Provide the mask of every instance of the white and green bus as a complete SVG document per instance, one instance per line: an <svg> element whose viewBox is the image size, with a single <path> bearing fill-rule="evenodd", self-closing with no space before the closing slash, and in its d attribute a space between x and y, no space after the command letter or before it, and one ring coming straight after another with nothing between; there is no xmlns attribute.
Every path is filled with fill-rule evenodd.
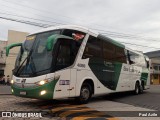
<svg viewBox="0 0 160 120"><path fill-rule="evenodd" d="M28 35L23 43L17 43L10 45L6 48L6 55L8 56L10 49L14 47L20 46L20 50L18 54L13 72L13 78L11 82L12 93L16 96L31 98L42 99L51 99L72 98L76 98L81 103L87 103L93 95L99 95L116 92L129 91L133 91L137 94L142 93L144 89L149 88L150 82L149 63L149 59L140 52L134 51L128 48L124 45L113 40L89 29L83 27L71 25L60 26L47 28Z"/></svg>

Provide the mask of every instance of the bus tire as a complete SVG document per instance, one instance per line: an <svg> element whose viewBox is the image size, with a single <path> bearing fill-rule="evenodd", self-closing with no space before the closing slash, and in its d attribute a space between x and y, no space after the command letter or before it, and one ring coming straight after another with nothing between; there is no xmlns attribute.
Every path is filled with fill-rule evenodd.
<svg viewBox="0 0 160 120"><path fill-rule="evenodd" d="M140 87L140 94L142 94L144 89L144 82L142 80Z"/></svg>
<svg viewBox="0 0 160 120"><path fill-rule="evenodd" d="M136 82L135 87L134 94L137 95L140 93L140 87L139 82Z"/></svg>
<svg viewBox="0 0 160 120"><path fill-rule="evenodd" d="M92 91L91 87L88 83L84 83L81 88L80 93L80 97L79 95L78 100L79 104L84 104L88 103L92 95Z"/></svg>

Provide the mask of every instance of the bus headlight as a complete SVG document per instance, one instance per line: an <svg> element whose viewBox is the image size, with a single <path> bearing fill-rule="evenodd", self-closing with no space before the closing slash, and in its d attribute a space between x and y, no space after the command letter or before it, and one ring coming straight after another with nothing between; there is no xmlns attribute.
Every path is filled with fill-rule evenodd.
<svg viewBox="0 0 160 120"><path fill-rule="evenodd" d="M11 90L12 94L14 91L12 88Z"/></svg>
<svg viewBox="0 0 160 120"><path fill-rule="evenodd" d="M48 83L48 80L42 80L35 83L39 85L40 85L40 86L45 84Z"/></svg>
<svg viewBox="0 0 160 120"><path fill-rule="evenodd" d="M44 90L43 89L40 93L40 95L42 95L46 94L46 91Z"/></svg>
<svg viewBox="0 0 160 120"><path fill-rule="evenodd" d="M9 83L14 84L14 80L10 80L12 81Z"/></svg>

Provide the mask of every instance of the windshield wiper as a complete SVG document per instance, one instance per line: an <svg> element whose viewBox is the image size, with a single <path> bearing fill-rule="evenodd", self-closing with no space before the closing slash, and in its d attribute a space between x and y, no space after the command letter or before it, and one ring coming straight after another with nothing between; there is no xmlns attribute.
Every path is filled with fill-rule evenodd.
<svg viewBox="0 0 160 120"><path fill-rule="evenodd" d="M32 74L35 75L37 74L35 64L33 59L31 55L30 58L30 59L32 62L31 66ZM27 63L26 65L28 65ZM33 67L33 68L32 69L32 67Z"/></svg>
<svg viewBox="0 0 160 120"><path fill-rule="evenodd" d="M33 50L31 50L28 55L24 60L17 70L16 73L17 76L18 74L19 73L20 74L22 70L21 67L22 69L22 67L26 60L27 60L26 66L28 62L31 54ZM20 73L19 71L21 69Z"/></svg>

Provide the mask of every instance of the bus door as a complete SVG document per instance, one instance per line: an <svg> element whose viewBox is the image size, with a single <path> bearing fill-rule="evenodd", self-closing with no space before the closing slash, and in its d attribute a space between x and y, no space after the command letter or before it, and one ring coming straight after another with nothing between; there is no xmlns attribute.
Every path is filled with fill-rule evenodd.
<svg viewBox="0 0 160 120"><path fill-rule="evenodd" d="M53 95L57 98L65 97L69 97L69 90L67 90L71 87L69 86L70 84L70 76L71 72L70 68L68 68L70 65L70 51L71 53L70 46L70 42L69 40L61 39L63 40L59 39L58 38L58 42L55 45L56 48L53 50L55 50L55 54L57 54L53 57L55 57L55 78L59 78L58 83L56 85L55 91L55 95Z"/></svg>
<svg viewBox="0 0 160 120"><path fill-rule="evenodd" d="M55 64L56 68L55 77L59 76L60 77L58 82L57 84L57 88L55 92L57 93L57 96L62 97L68 97L75 96L75 92L76 78L76 68L75 70L72 66L75 60L77 53L76 51L78 51L76 45L76 41L69 39L65 40L63 39L58 41L57 49L56 62Z"/></svg>

